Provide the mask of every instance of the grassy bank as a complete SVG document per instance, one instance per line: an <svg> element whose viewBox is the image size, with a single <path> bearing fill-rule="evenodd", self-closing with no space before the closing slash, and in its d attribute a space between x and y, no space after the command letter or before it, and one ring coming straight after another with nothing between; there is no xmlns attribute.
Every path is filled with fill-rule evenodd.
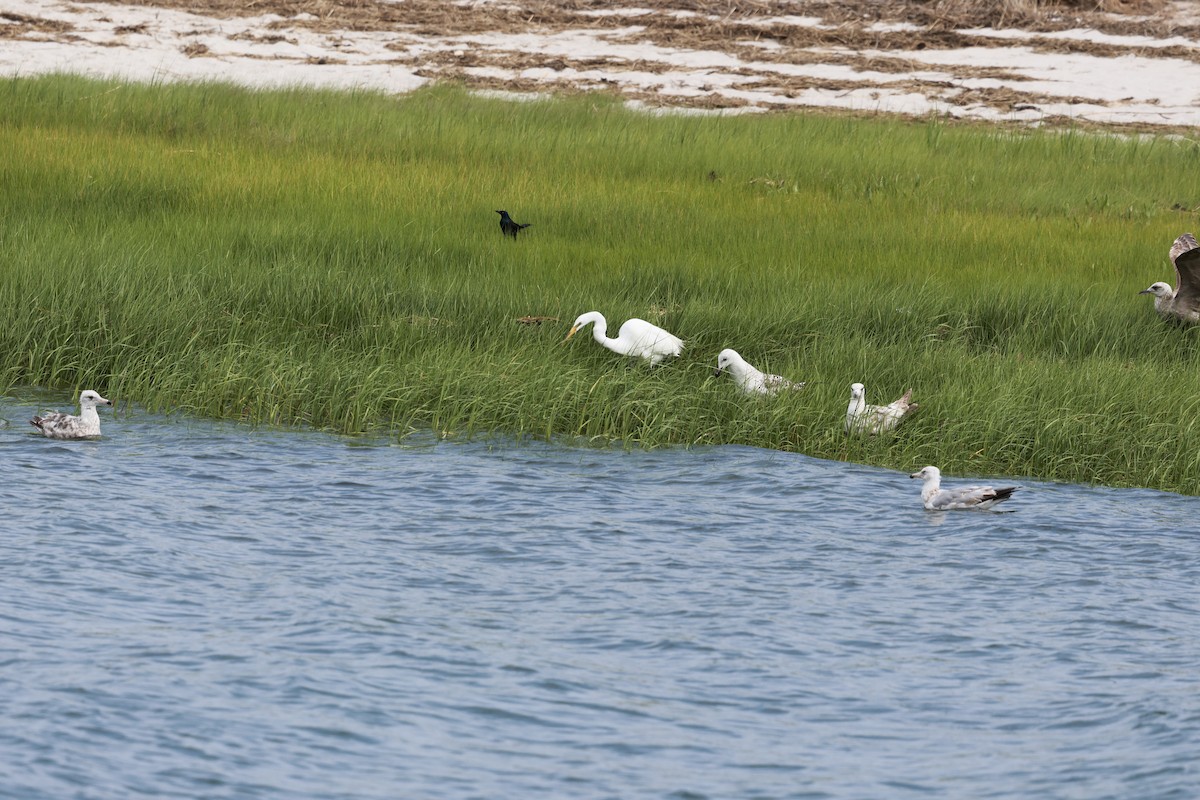
<svg viewBox="0 0 1200 800"><path fill-rule="evenodd" d="M254 93L221 86L135 86L60 77L0 81L0 377L0 382L62 388L90 387L158 409L357 431L427 427L462 435L485 430L616 439L643 444L739 442L910 469L931 462L949 472L1024 475L1200 493L1200 331L1164 325L1137 292L1155 280L1175 280L1165 254L1174 236L1198 225L1199 190L1185 176L1200 174L1200 149L1194 142L1122 139L1075 132L1008 132L991 128L811 115L734 118L655 117L630 113L602 98L520 103L485 100L444 88L399 98L300 91ZM616 324L633 315L656 321L689 343L681 361L653 371L628 365L584 336L559 346L574 316L595 308ZM889 401L911 385L923 411L894 438L846 439L840 427L852 381L865 382L869 401ZM746 400L710 371L722 347L733 347L754 364L810 383L804 393L772 401ZM500 237L497 208L533 225L517 243ZM514 321L525 314L560 318L532 328Z"/></svg>

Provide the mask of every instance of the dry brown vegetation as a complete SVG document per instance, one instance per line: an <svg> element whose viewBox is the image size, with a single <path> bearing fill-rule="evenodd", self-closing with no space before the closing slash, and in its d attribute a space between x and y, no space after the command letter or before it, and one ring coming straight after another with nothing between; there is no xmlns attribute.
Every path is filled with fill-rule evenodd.
<svg viewBox="0 0 1200 800"><path fill-rule="evenodd" d="M70 31L74 28L70 23L25 15L9 11L0 11L0 38L21 38L31 33L56 34L62 34Z"/></svg>
<svg viewBox="0 0 1200 800"><path fill-rule="evenodd" d="M352 30L402 30L425 35L457 35L486 32L515 32L532 28L618 27L627 24L630 17L621 15L589 16L587 12L649 9L659 13L637 16L638 23L706 43L744 36L780 34L779 30L746 25L758 20L785 15L816 16L840 30L816 33L820 39L877 48L943 45L956 41L952 28L1015 27L1035 32L1057 31L1084 26L1110 33L1156 36L1198 34L1200 24L1182 25L1164 13L1165 0L1062 0L1056 3L1033 0L938 0L934 2L792 2L668 0L517 0L513 2L458 5L436 0L406 0L402 3L372 0L132 0L135 5L169 8L217 17L258 16L271 13L319 31ZM909 22L929 30L898 36L855 31L872 22ZM676 12L687 12L689 16L670 16ZM788 26L787 37L798 33Z"/></svg>

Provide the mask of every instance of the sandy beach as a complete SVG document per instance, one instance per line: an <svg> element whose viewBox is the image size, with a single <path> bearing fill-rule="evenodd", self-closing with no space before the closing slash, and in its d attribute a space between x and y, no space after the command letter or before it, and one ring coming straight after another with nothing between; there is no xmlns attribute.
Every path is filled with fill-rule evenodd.
<svg viewBox="0 0 1200 800"><path fill-rule="evenodd" d="M1200 124L1200 1L1147 5L1150 13L947 11L944 4L709 3L680 0L657 3L589 2L461 2L358 0L343 3L211 0L148 0L142 3L0 0L0 72L12 76L64 71L145 81L222 80L262 87L299 84L403 93L435 81L453 81L481 91L518 94L597 92L616 94L631 106L731 113L810 108L950 117L1027 124L1081 124L1133 129L1183 129Z"/></svg>

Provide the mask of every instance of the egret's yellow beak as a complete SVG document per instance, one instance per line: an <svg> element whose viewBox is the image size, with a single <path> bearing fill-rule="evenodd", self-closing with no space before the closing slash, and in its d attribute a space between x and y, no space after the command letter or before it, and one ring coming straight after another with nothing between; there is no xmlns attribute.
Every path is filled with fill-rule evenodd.
<svg viewBox="0 0 1200 800"><path fill-rule="evenodd" d="M580 326L573 326L562 343L564 344L576 333Z"/></svg>

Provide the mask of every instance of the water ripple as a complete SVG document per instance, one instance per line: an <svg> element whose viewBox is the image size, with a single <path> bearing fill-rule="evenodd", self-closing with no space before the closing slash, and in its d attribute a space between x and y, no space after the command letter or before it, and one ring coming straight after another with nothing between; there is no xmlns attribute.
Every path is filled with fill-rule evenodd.
<svg viewBox="0 0 1200 800"><path fill-rule="evenodd" d="M742 447L634 452L496 440L456 444L419 437L401 444L266 430L133 413L106 423L103 440L53 443L11 426L0 431L10 479L0 486L5 536L0 632L0 795L5 797L388 798L546 797L550 798L1191 797L1200 793L1194 755L1200 720L1194 674L1199 655L1197 498L1027 481L1007 513L930 514L920 509L914 483L901 473ZM38 406L37 397L0 401L0 416L18 420Z"/></svg>

